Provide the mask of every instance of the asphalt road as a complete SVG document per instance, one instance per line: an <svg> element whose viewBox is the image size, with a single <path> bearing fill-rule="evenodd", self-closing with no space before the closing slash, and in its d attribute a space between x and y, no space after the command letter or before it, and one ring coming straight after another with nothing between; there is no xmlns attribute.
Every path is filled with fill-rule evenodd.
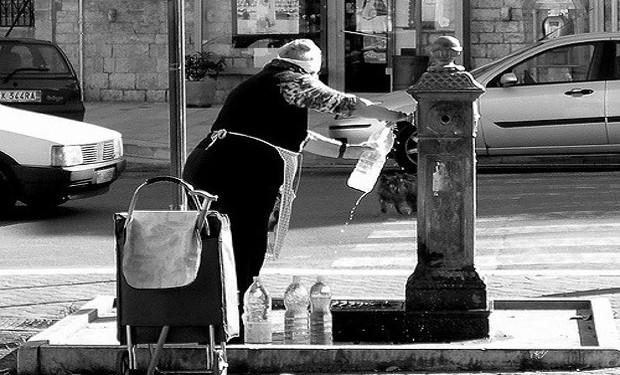
<svg viewBox="0 0 620 375"><path fill-rule="evenodd" d="M620 272L620 257L617 253L620 242L620 171L599 171L595 172L563 172L492 174L478 174L477 196L476 265L485 271L529 272L540 270L563 272L574 270L581 272ZM392 209L386 214L381 213L377 197L374 192L364 197L356 208L360 194L346 186L347 171L331 172L307 170L303 176L291 223L291 228L281 259L266 263L266 268L289 269L293 272L315 272L318 268L332 272L350 272L371 269L407 273L415 267L416 237L416 216L399 215ZM14 217L0 222L0 270L57 269L113 269L114 263L113 213L126 211L134 190L145 178L168 173L166 169L138 165L129 169L106 195L69 202L48 213L38 213L21 206ZM172 202L171 193L165 186L155 185L139 196L138 208L165 208Z"/></svg>

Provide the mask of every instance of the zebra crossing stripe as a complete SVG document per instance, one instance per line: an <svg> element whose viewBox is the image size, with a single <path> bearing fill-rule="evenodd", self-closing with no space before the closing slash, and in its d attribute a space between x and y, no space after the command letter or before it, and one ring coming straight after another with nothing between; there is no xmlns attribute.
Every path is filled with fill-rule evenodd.
<svg viewBox="0 0 620 375"><path fill-rule="evenodd" d="M606 252L608 253L568 253L534 254L526 253L507 255L484 255L475 257L475 266L482 269L513 269L525 266L534 266L540 268L547 264L546 268L551 266L556 267L570 265L574 268L579 269L583 269L589 267L600 269L599 265L611 265L615 268L620 268L620 253ZM417 258L414 253L410 256L390 256L342 257L337 259L331 263L331 267L336 268L380 268L384 267L413 269L417 263Z"/></svg>
<svg viewBox="0 0 620 375"><path fill-rule="evenodd" d="M406 278L413 273L414 268L408 269L357 269L313 268L293 267L289 268L279 267L264 267L261 270L261 275L268 275L272 276L279 275L293 276L297 275L302 276L314 276L318 274L328 276L377 276L400 277ZM514 270L498 269L494 270L484 269L477 269L482 276L540 276L542 277L555 276L584 277L589 276L609 276L620 277L620 270L605 270L595 269L591 270L579 269L520 269Z"/></svg>
<svg viewBox="0 0 620 375"><path fill-rule="evenodd" d="M573 234L582 237L592 233L620 232L620 223L605 223L595 224L554 225L540 225L534 226L530 225L520 226L488 227L484 227L479 225L475 228L477 237L490 236L523 235L530 234ZM414 224L410 222L407 229L382 229L372 231L368 237L369 239L384 238L415 238L417 235L417 229ZM609 237L615 239L616 243L620 243L620 235ZM395 224L391 223L388 225L392 226Z"/></svg>

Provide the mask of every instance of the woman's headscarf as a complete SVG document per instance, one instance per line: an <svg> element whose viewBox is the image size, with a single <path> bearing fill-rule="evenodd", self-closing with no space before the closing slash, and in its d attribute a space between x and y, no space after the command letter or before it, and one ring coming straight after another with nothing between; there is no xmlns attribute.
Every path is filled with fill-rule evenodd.
<svg viewBox="0 0 620 375"><path fill-rule="evenodd" d="M287 43L278 50L278 58L296 65L300 67L311 74L320 72L322 55L320 48L310 39L297 39Z"/></svg>

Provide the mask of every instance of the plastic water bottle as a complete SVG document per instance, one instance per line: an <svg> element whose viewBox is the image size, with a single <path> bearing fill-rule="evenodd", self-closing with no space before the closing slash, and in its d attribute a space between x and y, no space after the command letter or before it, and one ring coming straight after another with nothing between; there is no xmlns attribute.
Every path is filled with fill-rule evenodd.
<svg viewBox="0 0 620 375"><path fill-rule="evenodd" d="M395 137L391 127L385 126L375 132L368 138L368 142L376 144L377 148L363 152L355 168L349 177L347 184L350 187L368 194L373 188L386 161L387 157L393 146Z"/></svg>
<svg viewBox="0 0 620 375"><path fill-rule="evenodd" d="M324 277L320 276L317 276L317 280L310 290L310 302L311 306L310 319L310 330L311 344L329 345L333 343L332 332L332 325L331 302L332 296L331 289L325 283Z"/></svg>
<svg viewBox="0 0 620 375"><path fill-rule="evenodd" d="M245 328L244 333L244 342L251 344L267 344L272 342L272 329L270 319L272 301L270 296L261 281L259 277L254 277L252 283L244 295L244 307L243 320Z"/></svg>
<svg viewBox="0 0 620 375"><path fill-rule="evenodd" d="M284 319L284 340L285 344L310 344L309 331L309 295L307 289L301 285L299 276L294 276L292 282L287 288L284 295L285 312Z"/></svg>

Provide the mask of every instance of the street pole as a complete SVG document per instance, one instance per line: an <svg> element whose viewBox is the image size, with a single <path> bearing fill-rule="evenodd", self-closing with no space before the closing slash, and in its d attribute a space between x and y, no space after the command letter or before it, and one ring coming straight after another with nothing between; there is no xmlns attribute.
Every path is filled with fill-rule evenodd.
<svg viewBox="0 0 620 375"><path fill-rule="evenodd" d="M185 67L184 63L185 49L185 26L183 6L183 0L168 0L168 35L169 57L169 103L171 170L171 175L176 177L181 178L182 174L182 170L186 157L186 114L185 81ZM177 209L185 207L186 197L180 186L174 188L173 199L173 207Z"/></svg>

